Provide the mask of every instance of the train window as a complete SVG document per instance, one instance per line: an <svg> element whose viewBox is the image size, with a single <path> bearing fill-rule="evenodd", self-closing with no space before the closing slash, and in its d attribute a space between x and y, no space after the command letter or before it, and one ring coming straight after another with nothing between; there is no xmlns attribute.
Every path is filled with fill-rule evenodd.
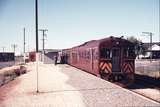
<svg viewBox="0 0 160 107"><path fill-rule="evenodd" d="M86 51L84 51L84 59L86 59Z"/></svg>
<svg viewBox="0 0 160 107"><path fill-rule="evenodd" d="M79 52L79 57L82 58L82 54L83 53Z"/></svg>
<svg viewBox="0 0 160 107"><path fill-rule="evenodd" d="M85 58L90 59L90 51L87 51L87 57Z"/></svg>
<svg viewBox="0 0 160 107"><path fill-rule="evenodd" d="M83 50L82 54L82 58L85 58L85 54Z"/></svg>
<svg viewBox="0 0 160 107"><path fill-rule="evenodd" d="M92 54L92 58L95 59L96 59L96 50L94 49L91 50Z"/></svg>
<svg viewBox="0 0 160 107"><path fill-rule="evenodd" d="M123 53L124 57L128 57L129 56L128 53L128 48L124 48L124 55Z"/></svg>
<svg viewBox="0 0 160 107"><path fill-rule="evenodd" d="M129 50L128 54L130 55L128 56L135 57L135 51L134 47L130 47Z"/></svg>
<svg viewBox="0 0 160 107"><path fill-rule="evenodd" d="M81 56L80 54L81 58L84 58L84 52L82 52L84 51L80 52Z"/></svg>
<svg viewBox="0 0 160 107"><path fill-rule="evenodd" d="M128 58L136 57L135 56L135 54L134 47L128 47L124 49L124 56Z"/></svg>
<svg viewBox="0 0 160 107"><path fill-rule="evenodd" d="M110 53L111 53L110 49L104 48L103 47L100 51L100 54L101 58L110 58Z"/></svg>
<svg viewBox="0 0 160 107"><path fill-rule="evenodd" d="M95 59L98 59L99 54L97 53L99 52L96 52Z"/></svg>
<svg viewBox="0 0 160 107"><path fill-rule="evenodd" d="M87 59L87 51L85 49L84 54L84 59Z"/></svg>

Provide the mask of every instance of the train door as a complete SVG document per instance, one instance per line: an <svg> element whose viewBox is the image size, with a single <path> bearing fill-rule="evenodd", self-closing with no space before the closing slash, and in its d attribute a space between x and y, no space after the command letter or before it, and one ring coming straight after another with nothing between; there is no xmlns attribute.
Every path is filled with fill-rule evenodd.
<svg viewBox="0 0 160 107"><path fill-rule="evenodd" d="M99 75L98 68L100 66L96 66L98 65L98 53L97 48L92 48L91 51L91 67L92 73L97 75L98 73Z"/></svg>
<svg viewBox="0 0 160 107"><path fill-rule="evenodd" d="M92 49L91 50L91 61L92 71L94 71L94 51L96 50Z"/></svg>
<svg viewBox="0 0 160 107"><path fill-rule="evenodd" d="M112 51L112 72L120 72L120 49L118 48L113 48Z"/></svg>

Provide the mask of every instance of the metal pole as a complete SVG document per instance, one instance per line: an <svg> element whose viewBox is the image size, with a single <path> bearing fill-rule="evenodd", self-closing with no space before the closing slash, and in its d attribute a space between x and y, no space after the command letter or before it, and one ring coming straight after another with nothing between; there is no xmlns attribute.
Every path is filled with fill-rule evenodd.
<svg viewBox="0 0 160 107"><path fill-rule="evenodd" d="M152 63L152 33L150 31L150 43L151 51L150 60Z"/></svg>
<svg viewBox="0 0 160 107"><path fill-rule="evenodd" d="M43 31L43 46L42 47L44 52L44 29Z"/></svg>
<svg viewBox="0 0 160 107"><path fill-rule="evenodd" d="M18 45L14 44L10 46L13 48L14 56L15 58L15 51L17 46ZM14 59L14 65L16 61Z"/></svg>
<svg viewBox="0 0 160 107"><path fill-rule="evenodd" d="M44 56L45 52L45 36L46 36L45 32L49 30L46 29L39 29L40 32L41 30L43 35L42 36L42 54L43 58L41 59L43 59L43 63L44 63L44 59L45 55Z"/></svg>
<svg viewBox="0 0 160 107"><path fill-rule="evenodd" d="M2 47L4 53L5 48L6 47Z"/></svg>
<svg viewBox="0 0 160 107"><path fill-rule="evenodd" d="M150 57L150 62L152 62L152 39L153 33L151 32L143 32L141 33L148 34L149 37L150 35L150 54L151 52Z"/></svg>
<svg viewBox="0 0 160 107"><path fill-rule="evenodd" d="M160 24L159 26L159 47L160 45ZM159 80L160 78L160 59L159 60ZM159 4L159 13L160 11L160 0L158 4ZM160 53L160 46L159 48L159 55ZM160 56L158 57L160 58ZM160 13L159 14L160 16Z"/></svg>
<svg viewBox="0 0 160 107"><path fill-rule="evenodd" d="M18 45L15 44L11 45L13 49L14 54L15 52L15 50L17 46Z"/></svg>
<svg viewBox="0 0 160 107"><path fill-rule="evenodd" d="M38 0L35 0L35 19L36 31L35 29L36 35L36 66L37 78L37 88L36 92L38 93L39 92L39 88L38 87L39 87L39 83L38 78L39 80L38 75Z"/></svg>
<svg viewBox="0 0 160 107"><path fill-rule="evenodd" d="M40 32L41 30L43 35L42 36L42 43L43 41L42 46L42 50L46 49L45 48L45 38L44 37L46 36L45 32L49 30L46 29L39 29Z"/></svg>
<svg viewBox="0 0 160 107"><path fill-rule="evenodd" d="M38 52L38 0L34 0L36 1L35 6L36 6L36 10L35 15L36 13L35 17L36 15L36 20L35 18L36 22L35 20L36 24L36 52Z"/></svg>
<svg viewBox="0 0 160 107"><path fill-rule="evenodd" d="M25 27L23 31L24 33L24 65L25 63L25 43L26 45L25 40Z"/></svg>
<svg viewBox="0 0 160 107"><path fill-rule="evenodd" d="M43 29L43 36L42 41L43 41L42 45L43 51L42 50L43 60L43 64L44 62L44 33L45 31Z"/></svg>

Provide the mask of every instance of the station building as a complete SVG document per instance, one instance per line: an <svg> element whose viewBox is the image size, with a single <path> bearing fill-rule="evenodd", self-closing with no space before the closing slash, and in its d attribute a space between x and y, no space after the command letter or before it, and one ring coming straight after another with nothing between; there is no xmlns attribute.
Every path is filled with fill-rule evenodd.
<svg viewBox="0 0 160 107"><path fill-rule="evenodd" d="M146 51L147 54L145 56L141 55L141 58L149 58L156 59L160 59L160 43L158 42L154 42L152 43L143 43L143 46L146 47L147 50Z"/></svg>

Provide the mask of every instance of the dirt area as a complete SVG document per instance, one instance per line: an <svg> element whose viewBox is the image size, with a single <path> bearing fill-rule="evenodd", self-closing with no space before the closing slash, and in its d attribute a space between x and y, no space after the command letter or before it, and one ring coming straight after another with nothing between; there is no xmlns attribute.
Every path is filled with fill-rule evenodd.
<svg viewBox="0 0 160 107"><path fill-rule="evenodd" d="M22 74L26 73L27 71L26 67L23 65L24 66L20 65L15 66L7 67L0 69L0 86L1 86L11 81L18 76L20 76Z"/></svg>

